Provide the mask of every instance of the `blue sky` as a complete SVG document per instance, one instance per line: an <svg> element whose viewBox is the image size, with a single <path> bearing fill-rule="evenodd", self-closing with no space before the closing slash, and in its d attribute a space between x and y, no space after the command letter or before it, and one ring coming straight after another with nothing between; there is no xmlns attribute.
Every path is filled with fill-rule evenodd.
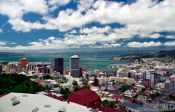
<svg viewBox="0 0 175 112"><path fill-rule="evenodd" d="M138 48L161 47L175 47L175 4L174 0L0 0L0 50L29 50L52 49L86 48Z"/></svg>

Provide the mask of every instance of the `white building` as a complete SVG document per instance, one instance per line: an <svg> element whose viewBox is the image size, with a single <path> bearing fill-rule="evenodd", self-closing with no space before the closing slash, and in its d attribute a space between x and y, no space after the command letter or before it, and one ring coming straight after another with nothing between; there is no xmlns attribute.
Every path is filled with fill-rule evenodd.
<svg viewBox="0 0 175 112"><path fill-rule="evenodd" d="M70 57L70 75L73 77L79 78L80 77L80 73L79 62L79 56L78 55L74 55Z"/></svg>
<svg viewBox="0 0 175 112"><path fill-rule="evenodd" d="M10 93L2 97L0 97L0 112L95 112L97 111L90 108L73 103L69 103L60 101L56 99L52 98L49 97L41 94L35 94L17 93Z"/></svg>

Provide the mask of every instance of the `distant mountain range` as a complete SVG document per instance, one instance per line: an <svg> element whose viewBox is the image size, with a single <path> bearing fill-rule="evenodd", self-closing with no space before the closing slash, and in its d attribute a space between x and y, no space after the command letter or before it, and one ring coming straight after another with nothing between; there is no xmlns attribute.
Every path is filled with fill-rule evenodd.
<svg viewBox="0 0 175 112"><path fill-rule="evenodd" d="M81 56L82 52L84 54L101 54L99 55L110 54L114 56L114 57L117 56L117 57L119 56L125 58L130 57L137 58L141 57L144 58L148 57L146 58L153 57L161 57L168 56L175 57L175 49L173 50L163 50L149 49L151 50L145 49L146 50L139 49L135 50L131 49L130 50L124 49L109 49L111 50L103 49L105 50L99 49L97 50L93 49L95 50L90 50L78 51L74 50L76 51L56 51L48 52L44 51L44 52L39 51L41 52L34 51L28 52L30 51L26 52L25 51L17 52L0 52L0 57L17 56L22 56L20 57L34 54L37 55L41 55L45 54L49 55L66 54L80 54Z"/></svg>
<svg viewBox="0 0 175 112"><path fill-rule="evenodd" d="M167 57L167 56L175 58L175 50L162 50L158 51L153 51L145 53L146 52L140 53L136 53L125 55L121 55L120 61L121 59L121 61L123 60L127 61L125 60L129 61L132 61L138 59L136 60L141 60L141 58L157 58L155 57L159 58L163 57Z"/></svg>

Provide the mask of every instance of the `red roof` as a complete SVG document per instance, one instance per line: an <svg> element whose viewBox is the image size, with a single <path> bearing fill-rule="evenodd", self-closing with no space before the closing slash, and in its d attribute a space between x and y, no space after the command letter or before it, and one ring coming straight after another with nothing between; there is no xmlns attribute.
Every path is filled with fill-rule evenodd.
<svg viewBox="0 0 175 112"><path fill-rule="evenodd" d="M80 90L73 93L69 95L68 100L66 101L71 102L72 102L82 105L87 106L94 105L95 102L100 101L100 97L96 94L97 93L91 90L85 89L82 90Z"/></svg>
<svg viewBox="0 0 175 112"><path fill-rule="evenodd" d="M64 98L61 96L59 97L55 95L47 94L45 95L47 96L61 101L64 101Z"/></svg>
<svg viewBox="0 0 175 112"><path fill-rule="evenodd" d="M113 98L117 100L115 101L120 101L125 99L121 96L114 96Z"/></svg>
<svg viewBox="0 0 175 112"><path fill-rule="evenodd" d="M145 79L144 84L146 87L150 87L151 85L151 81L150 80L146 80Z"/></svg>
<svg viewBox="0 0 175 112"><path fill-rule="evenodd" d="M123 97L121 96L117 96L117 95L113 97L116 99L123 99Z"/></svg>

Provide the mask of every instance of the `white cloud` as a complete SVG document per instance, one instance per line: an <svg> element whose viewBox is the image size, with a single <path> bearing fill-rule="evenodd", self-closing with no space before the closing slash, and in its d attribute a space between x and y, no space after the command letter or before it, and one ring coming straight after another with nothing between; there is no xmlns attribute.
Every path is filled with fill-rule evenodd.
<svg viewBox="0 0 175 112"><path fill-rule="evenodd" d="M126 24L127 27L131 27L138 30L142 30L152 32L166 31L174 31L175 25L175 23L172 18L175 16L175 3L171 0L166 0L158 4L156 4L150 0L138 0L137 2L130 5L122 5L121 3L105 1L103 0L99 0L92 4L91 4L93 8L89 8L89 9L86 8L87 6L82 5L83 8L84 6L86 10L85 14L81 14L82 7L77 10L70 10L62 11L59 13L57 18L54 18L50 20L53 25L57 25L59 30L68 30L76 27L80 27L88 23L93 22L98 22L102 24L106 24L113 23L117 22L122 24Z"/></svg>
<svg viewBox="0 0 175 112"><path fill-rule="evenodd" d="M140 42L130 42L126 45L129 47L139 48L144 47L150 47L161 46L163 44L160 42L155 42L152 41L148 42L142 42L144 43Z"/></svg>
<svg viewBox="0 0 175 112"><path fill-rule="evenodd" d="M23 15L29 12L37 13L43 16L43 18L47 18L47 16L50 11L50 9L56 8L61 5L64 5L70 2L70 0L0 0L0 14L5 15L9 17L9 21L8 21L12 26L13 30L18 31L28 32L32 29L56 29L58 28L51 24L44 24L37 22L32 22L34 23L24 21L23 19Z"/></svg>
<svg viewBox="0 0 175 112"><path fill-rule="evenodd" d="M0 33L3 33L4 32L0 27Z"/></svg>
<svg viewBox="0 0 175 112"><path fill-rule="evenodd" d="M24 46L18 45L13 47L9 47L3 46L2 48L2 45L6 45L4 44L1 45L1 42L0 45L1 47L0 50L8 50L6 49L15 50L32 50L49 49L59 49L74 48L87 47L104 48L113 47L117 47L121 46L120 44L115 42L116 41L111 40L110 42L105 40L105 38L101 39L99 39L103 37L104 36L100 34L95 38L93 38L93 35L67 35L67 37L63 38L50 37L46 39L38 39L38 41L35 41L28 43L29 44ZM97 45L97 43L102 43L99 45ZM8 44L10 44L9 42Z"/></svg>
<svg viewBox="0 0 175 112"><path fill-rule="evenodd" d="M112 31L111 27L107 26L99 28L101 27L98 27L95 26L91 28L86 28L80 29L80 33L88 34L93 33L110 33Z"/></svg>
<svg viewBox="0 0 175 112"><path fill-rule="evenodd" d="M49 18L46 13L48 13L49 7L55 6L64 5L70 2L70 0L48 0L50 1L44 0L1 0L0 5L0 13L6 15L10 17L9 23L12 25L14 30L19 31L25 31L23 32L29 31L32 29L57 29L61 31L65 31L70 30L74 28L80 28L84 25L91 22L98 22L102 24L119 23L126 25L126 29L130 30L133 29L131 33L135 33L145 35L144 33L152 38L157 38L161 35L157 34L154 34L154 32L167 31L175 31L175 23L173 19L175 15L175 4L174 0L165 0L157 4L151 0L140 0L130 5L124 5L121 3L102 0L95 1L93 0L80 0L78 3L78 10L71 9L61 10L56 18ZM42 23L36 22L32 23L23 21L22 18L23 14L28 12L33 12L41 14L44 16L46 23Z"/></svg>
<svg viewBox="0 0 175 112"><path fill-rule="evenodd" d="M175 4L174 0L165 0L157 4L151 0L138 0L134 3L129 5L125 5L121 3L104 0L82 0L78 1L77 9L69 9L63 10L58 13L57 17L53 18L48 16L50 12L61 5L67 5L71 0L0 0L0 14L6 15L10 18L8 22L12 25L12 27L15 31L19 31L28 32L32 29L37 29L35 30L44 29L54 30L56 29L60 31L66 31L70 30L63 39L61 39L54 37L50 37L44 40L40 38L38 41L32 42L27 46L17 46L13 49L38 49L61 48L77 47L84 46L88 46L97 47L95 44L99 42L104 44L99 47L116 47L120 46L120 43L115 43L120 39L127 39L131 38L136 35L138 35L138 37L153 38L155 39L160 37L160 34L154 32L169 31L175 31L175 22L173 18L175 17ZM36 22L27 22L22 19L22 16L28 12L32 12L40 14L45 21L44 23ZM105 24L120 23L126 26L122 28L113 28L109 26L102 27L98 27L94 26L90 28L83 27L87 24L93 22L97 22L101 24ZM144 43L136 42L131 42L126 45L132 47L144 47L159 46L164 44L160 42L152 42L142 42ZM80 28L80 30L74 30L74 28ZM166 45L171 45L169 41L169 43L164 43ZM79 31L80 35L76 35ZM170 36L165 37L170 39Z"/></svg>
<svg viewBox="0 0 175 112"><path fill-rule="evenodd" d="M55 10L58 6L64 5L68 4L71 0L48 0L48 4L50 8L51 11Z"/></svg>
<svg viewBox="0 0 175 112"><path fill-rule="evenodd" d="M76 3L78 3L78 9L81 13L82 12L86 11L91 8L95 1L96 0L80 0Z"/></svg>
<svg viewBox="0 0 175 112"><path fill-rule="evenodd" d="M64 5L70 2L70 0L49 0L48 3L48 4L52 6L55 5Z"/></svg>
<svg viewBox="0 0 175 112"><path fill-rule="evenodd" d="M92 44L94 45L89 45L90 48L112 48L115 47L113 48L119 47L122 45L118 43L103 43L102 45L98 45Z"/></svg>
<svg viewBox="0 0 175 112"><path fill-rule="evenodd" d="M55 29L55 27L51 25L47 24L42 24L38 22L30 23L32 22L26 22L20 19L10 19L9 22L12 26L12 30L13 29L17 31L29 32L31 29L38 29L36 30L41 29Z"/></svg>
<svg viewBox="0 0 175 112"><path fill-rule="evenodd" d="M0 13L5 15L9 16L10 19L19 18L21 18L22 17L24 13L31 12L42 14L47 13L48 7L47 9L46 1L44 0L1 0L0 3Z"/></svg>
<svg viewBox="0 0 175 112"><path fill-rule="evenodd" d="M158 33L152 33L154 34L147 32L140 32L140 35L138 36L143 37L147 37L155 39L160 37L161 35Z"/></svg>
<svg viewBox="0 0 175 112"><path fill-rule="evenodd" d="M37 29L41 28L50 29L50 27L53 29L57 29L61 31L66 31L77 27L79 28L88 23L93 22L98 22L102 24L119 23L124 24L128 27L125 28L133 28L138 32L141 30L145 32L151 32L149 33L164 31L175 31L175 23L173 19L175 15L175 4L174 0L164 0L164 1L157 4L151 0L139 0L136 2L130 5L124 5L121 3L102 0L95 1L93 0L80 0L80 2L78 2L78 10L70 9L63 10L59 12L57 17L56 18L52 18L46 17L47 19L45 24L39 24L43 27L39 27L34 23L29 25L27 31L31 30L32 29ZM23 18L19 18L25 13L30 12L35 12L41 14L49 13L48 12L49 8L48 7L49 5L53 6L56 4L64 4L64 5L70 2L70 0L49 0L48 2L44 0L1 0L0 7L0 13L8 16L11 18L16 18L21 19ZM18 26L15 24L11 24L17 29L21 29L23 32L22 28L17 28L19 27L23 27L22 25L26 25L25 24ZM159 35L154 35L153 34L153 38L156 37L155 38ZM51 26L49 27L44 27L46 26Z"/></svg>
<svg viewBox="0 0 175 112"><path fill-rule="evenodd" d="M51 49L59 49L76 48L86 47L91 48L99 48L122 47L125 43L118 43L115 41L103 41L99 40L99 42L97 37L95 41L93 40L83 41L83 39L85 40L87 39L86 36L82 37L83 36L75 37L70 35L65 38L62 39L54 37L50 37L46 39L40 39L37 41L30 42L28 45L23 46L19 45L13 47L9 47L5 46L7 45L7 42L0 42L0 50L34 50ZM148 47L165 46L175 46L175 41L171 41L163 43L159 42L155 42L152 41L148 42L132 42L126 43L126 48L127 47L139 48ZM13 43L8 43L8 44L12 44Z"/></svg>
<svg viewBox="0 0 175 112"><path fill-rule="evenodd" d="M3 46L7 44L6 42L0 41L0 46Z"/></svg>
<svg viewBox="0 0 175 112"><path fill-rule="evenodd" d="M164 45L167 46L175 46L175 41L167 41L169 42L165 42Z"/></svg>
<svg viewBox="0 0 175 112"><path fill-rule="evenodd" d="M103 47L102 48L106 47L104 48L116 47L120 47L122 45L118 43L109 43L107 44L103 44Z"/></svg>

